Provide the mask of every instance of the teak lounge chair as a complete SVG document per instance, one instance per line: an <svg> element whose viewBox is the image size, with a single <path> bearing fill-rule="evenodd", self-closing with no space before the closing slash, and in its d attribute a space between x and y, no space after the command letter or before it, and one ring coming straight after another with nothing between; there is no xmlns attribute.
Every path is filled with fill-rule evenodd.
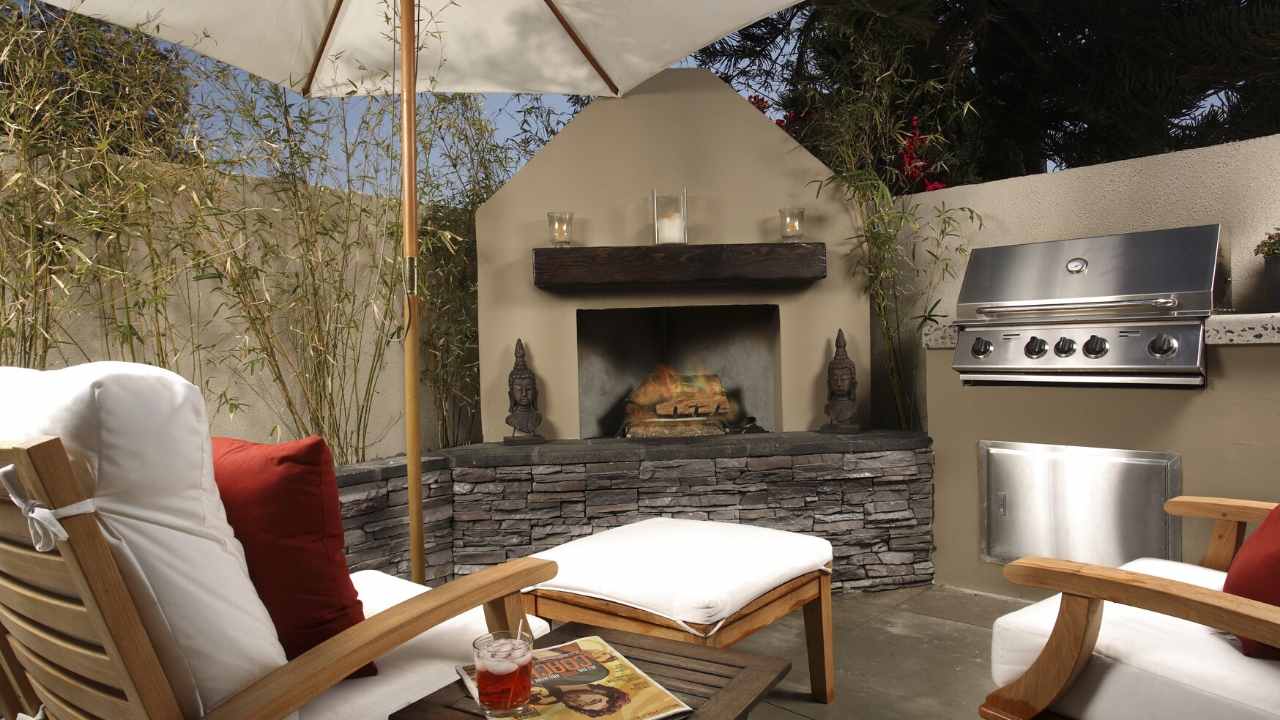
<svg viewBox="0 0 1280 720"><path fill-rule="evenodd" d="M555 563L532 558L512 561L431 590L379 572L361 571L351 576L368 618L289 661L253 584L213 480L208 426L199 389L166 370L122 363L92 363L47 373L0 367L0 469L12 464L0 497L0 665L9 683L0 683L0 706L11 719L18 711L34 715L42 705L49 720L337 720L383 718L456 679L454 665L469 660L471 641L487 629L513 628L522 621L539 633L546 623L524 616L520 590L555 576ZM373 659L379 667L377 676L343 680Z"/></svg>
<svg viewBox="0 0 1280 720"><path fill-rule="evenodd" d="M91 717L107 720L175 720L184 717L104 535L92 513L61 519L68 536L52 553L40 553L33 549L26 518L10 501L0 502L0 619L7 642L0 643L0 652L15 696L3 698L4 711L13 718L18 710L33 713L43 703L50 718L80 720ZM513 628L523 616L519 590L555 576L555 564L527 557L488 569L419 595L375 615L269 673L207 712L205 720L279 719L307 705L358 668L449 619L482 604L490 629ZM49 507L65 507L85 500L84 476L78 476L59 439L51 438L0 449L0 465L13 464L28 496Z"/></svg>
<svg viewBox="0 0 1280 720"><path fill-rule="evenodd" d="M1280 662L1246 657L1232 643L1231 634L1280 647L1280 607L1221 592L1226 571L1243 541L1248 523L1261 521L1276 507L1276 503L1185 496L1168 500L1164 509L1171 515L1215 520L1211 543L1200 565L1144 558L1116 569L1038 557L1023 558L1006 566L1004 575L1014 583L1062 593L999 618L994 626L992 653L993 675L1001 687L987 697L978 714L988 720L1021 720L1057 718L1135 720L1225 719L1262 720L1280 718Z"/></svg>

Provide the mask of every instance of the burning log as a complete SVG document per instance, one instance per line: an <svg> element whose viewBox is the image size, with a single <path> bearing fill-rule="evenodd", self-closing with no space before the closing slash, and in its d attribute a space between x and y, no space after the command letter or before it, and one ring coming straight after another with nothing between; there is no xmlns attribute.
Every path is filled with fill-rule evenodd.
<svg viewBox="0 0 1280 720"><path fill-rule="evenodd" d="M729 399L718 376L711 374L681 374L668 367L660 366L629 395L626 407L625 433L627 437L680 437L718 435L725 433L725 424L733 421L737 413L735 406Z"/></svg>

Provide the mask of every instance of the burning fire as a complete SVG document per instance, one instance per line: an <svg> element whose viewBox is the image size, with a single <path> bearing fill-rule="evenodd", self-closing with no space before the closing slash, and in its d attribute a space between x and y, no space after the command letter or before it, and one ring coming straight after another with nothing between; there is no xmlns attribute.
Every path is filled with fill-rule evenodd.
<svg viewBox="0 0 1280 720"><path fill-rule="evenodd" d="M718 375L707 373L682 374L665 365L656 368L645 381L632 391L626 404L626 421L629 435L705 435L715 425L723 433L723 425L736 419L738 414L736 404L729 399ZM673 424L668 428L659 431L654 425ZM677 424L687 426L688 432L682 432Z"/></svg>

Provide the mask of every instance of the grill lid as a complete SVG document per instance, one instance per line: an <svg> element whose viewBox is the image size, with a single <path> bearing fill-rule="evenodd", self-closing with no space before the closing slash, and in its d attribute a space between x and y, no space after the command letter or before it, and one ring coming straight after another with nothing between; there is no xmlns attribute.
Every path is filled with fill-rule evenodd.
<svg viewBox="0 0 1280 720"><path fill-rule="evenodd" d="M1218 224L977 249L971 253L957 303L957 321L964 325L1096 319L1202 317L1229 305L1229 279L1224 249L1220 246Z"/></svg>

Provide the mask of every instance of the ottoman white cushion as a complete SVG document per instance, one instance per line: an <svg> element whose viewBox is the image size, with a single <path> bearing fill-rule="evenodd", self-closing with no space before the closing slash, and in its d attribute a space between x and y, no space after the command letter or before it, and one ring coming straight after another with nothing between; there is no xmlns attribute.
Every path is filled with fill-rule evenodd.
<svg viewBox="0 0 1280 720"><path fill-rule="evenodd" d="M287 661L275 628L249 577L243 551L228 522L213 476L208 425L200 389L171 372L147 365L98 361L53 371L0 367L0 441L23 441L46 435L59 437L70 454L87 460L96 480L94 494L98 517L186 718L198 717L234 692Z"/></svg>
<svg viewBox="0 0 1280 720"><path fill-rule="evenodd" d="M1280 717L1280 662L1248 658L1240 653L1233 637L1199 624L1108 601L1104 606L1102 623L1094 655L1066 695L1053 706L1054 711L1077 720L1178 720L1182 718L1232 718L1236 720L1272 720ZM994 623L992 646L992 677L1000 687L1017 678L1038 656L1053 628L1060 601L1060 594L1004 616ZM1226 573L1188 564L1146 557L1121 566L1127 570L1221 590Z"/></svg>
<svg viewBox="0 0 1280 720"><path fill-rule="evenodd" d="M757 597L801 575L825 568L832 560L832 545L823 538L749 525L656 517L572 541L534 556L555 561L560 569L555 578L536 587L612 601L684 623L715 624L732 615Z"/></svg>
<svg viewBox="0 0 1280 720"><path fill-rule="evenodd" d="M488 631L482 608L478 607L438 625L376 660L377 676L345 680L304 706L299 713L300 720L380 720L458 679L454 666L472 662L472 641ZM366 617L371 617L403 601L428 591L426 587L377 571L367 570L352 574L351 578L363 605ZM547 623L537 618L529 618L529 627L536 638L550 631Z"/></svg>

